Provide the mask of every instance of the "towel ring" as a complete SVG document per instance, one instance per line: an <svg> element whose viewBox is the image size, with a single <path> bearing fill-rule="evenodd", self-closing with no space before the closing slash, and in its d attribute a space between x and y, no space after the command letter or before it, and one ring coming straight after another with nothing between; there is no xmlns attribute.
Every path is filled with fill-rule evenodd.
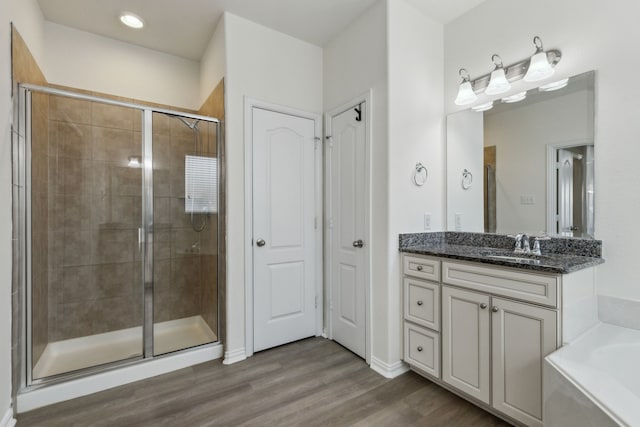
<svg viewBox="0 0 640 427"><path fill-rule="evenodd" d="M464 169L462 175L462 187L465 191L471 188L473 181L473 176L471 172L466 169Z"/></svg>
<svg viewBox="0 0 640 427"><path fill-rule="evenodd" d="M428 171L426 167L421 163L420 162L416 164L415 170L413 178L414 182L417 186L422 186L426 183L428 176Z"/></svg>

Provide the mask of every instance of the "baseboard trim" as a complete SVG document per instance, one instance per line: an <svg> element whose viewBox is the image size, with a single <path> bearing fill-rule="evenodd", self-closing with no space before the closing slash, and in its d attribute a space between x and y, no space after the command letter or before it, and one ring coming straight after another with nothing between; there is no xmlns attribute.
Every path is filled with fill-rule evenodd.
<svg viewBox="0 0 640 427"><path fill-rule="evenodd" d="M0 427L14 427L16 424L16 420L17 419L13 418L13 413L12 408L8 408L1 420L0 421Z"/></svg>
<svg viewBox="0 0 640 427"><path fill-rule="evenodd" d="M218 344L165 356L156 359L135 364L58 384L54 384L31 390L18 394L16 408L18 413L23 413L34 409L102 391L141 380L149 378L220 358L222 354L222 344Z"/></svg>
<svg viewBox="0 0 640 427"><path fill-rule="evenodd" d="M401 360L395 362L391 364L389 364L380 360L373 356L372 356L370 365L371 369L386 378L395 378L404 373L409 371L409 366Z"/></svg>
<svg viewBox="0 0 640 427"><path fill-rule="evenodd" d="M239 349L225 351L224 355L224 359L222 363L226 365L230 365L247 359L245 348L241 348Z"/></svg>

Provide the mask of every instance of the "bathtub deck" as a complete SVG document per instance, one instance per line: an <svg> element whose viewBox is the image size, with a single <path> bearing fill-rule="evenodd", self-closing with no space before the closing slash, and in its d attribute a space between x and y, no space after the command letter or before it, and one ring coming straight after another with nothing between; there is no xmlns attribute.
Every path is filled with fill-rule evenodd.
<svg viewBox="0 0 640 427"><path fill-rule="evenodd" d="M578 406L593 419L599 418L597 426L614 425L640 425L640 373L637 364L640 359L640 330L630 329L608 324L601 323L584 334L574 342L549 355L546 359L550 372L545 366L545 401L552 411L563 399L565 405L572 405L576 402L581 402ZM563 416L569 416L571 412L562 408L554 412ZM564 424L571 422L576 425L575 420L565 420Z"/></svg>
<svg viewBox="0 0 640 427"><path fill-rule="evenodd" d="M142 326L128 329L50 343L46 347L42 355L33 370L33 378L37 379L90 367L142 356ZM187 318L158 323L154 327L154 354L158 355L203 344L217 341L217 338L200 315Z"/></svg>

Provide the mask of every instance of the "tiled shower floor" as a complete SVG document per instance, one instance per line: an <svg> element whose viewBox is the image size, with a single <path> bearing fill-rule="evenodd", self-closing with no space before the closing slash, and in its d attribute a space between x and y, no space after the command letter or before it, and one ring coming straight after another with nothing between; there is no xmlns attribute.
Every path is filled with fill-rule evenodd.
<svg viewBox="0 0 640 427"><path fill-rule="evenodd" d="M136 327L127 329L72 339L49 343L33 369L33 378L37 379L99 365L141 356L142 352L142 327ZM190 317L154 324L154 354L158 355L211 342L218 341L216 336L201 316Z"/></svg>

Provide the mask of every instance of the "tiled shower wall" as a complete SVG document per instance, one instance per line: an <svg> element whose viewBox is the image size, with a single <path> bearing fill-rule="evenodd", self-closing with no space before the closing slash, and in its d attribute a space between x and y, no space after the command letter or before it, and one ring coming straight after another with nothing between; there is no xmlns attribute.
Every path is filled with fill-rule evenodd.
<svg viewBox="0 0 640 427"><path fill-rule="evenodd" d="M50 199L49 250L51 257L49 273L49 340L56 341L132 327L142 324L142 298L140 258L138 250L137 231L141 223L141 169L127 167L129 156L141 156L141 112L132 109L51 95L49 105L49 185Z"/></svg>
<svg viewBox="0 0 640 427"><path fill-rule="evenodd" d="M217 333L217 214L185 214L185 156L197 154L201 156L212 157L216 156L215 129L212 123L202 122L197 123L198 133L174 117L153 113L154 223L155 236L154 245L154 321L159 322L198 315L202 315L213 332Z"/></svg>
<svg viewBox="0 0 640 427"><path fill-rule="evenodd" d="M128 167L129 157L141 156L141 111L51 95L49 105L49 190L50 196L49 251L50 255L48 324L49 340L56 341L142 325L141 257L138 248L137 233L141 223L141 169ZM215 333L217 326L216 254L217 242L216 215L210 215L205 229L199 233L193 230L190 216L184 213L184 156L193 152L194 132L177 119L160 114L154 114L154 287L154 322L159 322L198 315L202 315ZM206 124L200 123L202 142L209 134ZM193 222L197 227L203 223L202 215L196 215Z"/></svg>

